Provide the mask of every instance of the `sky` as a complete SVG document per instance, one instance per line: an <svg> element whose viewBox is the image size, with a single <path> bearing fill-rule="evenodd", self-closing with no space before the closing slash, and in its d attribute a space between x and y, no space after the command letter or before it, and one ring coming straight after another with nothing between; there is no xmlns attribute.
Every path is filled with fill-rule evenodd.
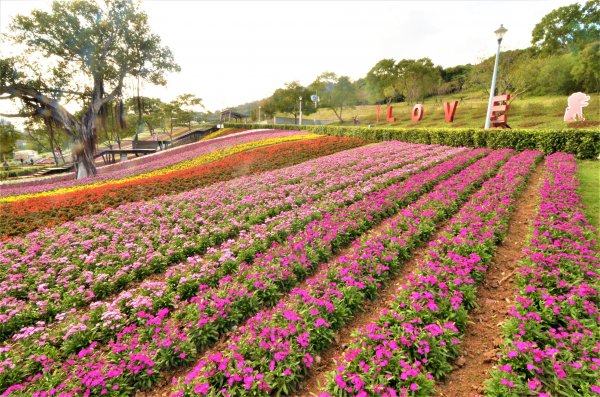
<svg viewBox="0 0 600 397"><path fill-rule="evenodd" d="M502 51L530 46L531 32L542 17L554 9L577 2L573 0L421 1L319 1L315 0L293 1L288 0L270 1L142 0L142 8L147 12L151 28L173 52L175 60L181 67L181 72L167 75L168 85L164 87L143 85L142 95L169 101L183 93L191 93L201 98L206 109L213 111L268 97L287 82L297 81L307 86L320 74L327 71L348 76L353 80L363 77L380 59L391 58L396 60L429 57L435 64L445 67L477 62L496 53L497 44L494 32L502 23L508 30L502 42ZM50 0L0 0L0 33L6 32L11 19L18 14L29 14L33 8L49 9ZM126 96L136 95L132 89Z"/></svg>

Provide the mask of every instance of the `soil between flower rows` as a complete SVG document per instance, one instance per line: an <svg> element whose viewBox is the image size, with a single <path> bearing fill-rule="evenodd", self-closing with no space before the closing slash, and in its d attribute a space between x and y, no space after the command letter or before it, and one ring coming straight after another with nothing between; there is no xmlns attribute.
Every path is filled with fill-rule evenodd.
<svg viewBox="0 0 600 397"><path fill-rule="evenodd" d="M461 343L462 355L454 362L454 369L444 381L436 384L436 397L478 396L483 394L483 381L488 378L488 372L497 362L497 349L502 341L502 324L508 317L508 311L514 300L515 290L513 277L519 260L523 255L523 249L529 234L531 223L535 216L539 198L539 187L544 175L544 163L540 162L532 174L525 188L516 202L515 209L511 216L505 240L498 245L494 259L487 270L485 278L478 289L477 300L478 306L470 314L470 321L464 338Z"/></svg>

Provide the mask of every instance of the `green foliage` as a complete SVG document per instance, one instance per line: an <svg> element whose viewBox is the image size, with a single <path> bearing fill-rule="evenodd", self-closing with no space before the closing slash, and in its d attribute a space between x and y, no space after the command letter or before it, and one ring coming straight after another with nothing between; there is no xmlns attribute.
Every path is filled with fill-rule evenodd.
<svg viewBox="0 0 600 397"><path fill-rule="evenodd" d="M588 221L596 230L596 240L600 242L600 161L595 161L586 160L582 161L578 161L578 167L577 176L580 183L578 190L582 197L582 201L584 205L584 212Z"/></svg>
<svg viewBox="0 0 600 397"><path fill-rule="evenodd" d="M24 176L33 174L47 166L29 166L25 167L12 167L7 171L0 167L0 180L10 178Z"/></svg>
<svg viewBox="0 0 600 397"><path fill-rule="evenodd" d="M600 41L596 41L587 45L578 55L578 61L572 69L572 76L585 92L600 92Z"/></svg>
<svg viewBox="0 0 600 397"><path fill-rule="evenodd" d="M395 97L400 94L396 89L396 82L398 73L396 63L394 59L382 59L373 66L366 76L366 84L369 98L374 102L386 97L386 102L389 103L390 97Z"/></svg>
<svg viewBox="0 0 600 397"><path fill-rule="evenodd" d="M146 14L133 1L123 0L106 0L99 3L92 1L80 0L69 2L53 1L51 13L33 9L30 16L18 15L11 24L11 29L14 33L14 40L27 46L32 54L43 54L51 59L60 61L53 70L59 75L87 75L107 82L117 82L124 73L158 84L165 84L163 72L179 70L169 49L160 45L160 38L150 31Z"/></svg>
<svg viewBox="0 0 600 397"><path fill-rule="evenodd" d="M126 113L129 115L138 114L138 118L141 117L142 122L146 124L150 130L155 128L160 125L162 125L166 116L164 110L165 103L158 98L153 98L141 96L137 97L128 98L125 102Z"/></svg>
<svg viewBox="0 0 600 397"><path fill-rule="evenodd" d="M597 40L600 35L600 0L591 0L582 5L576 3L555 9L542 18L542 19L533 29L531 43L540 50L544 52L550 53L558 51L572 51L581 50L587 43Z"/></svg>
<svg viewBox="0 0 600 397"><path fill-rule="evenodd" d="M497 83L496 87L499 93L510 93L513 98L529 91L536 86L536 80L535 75L532 75L532 70L539 70L545 63L545 58L536 55L529 49L502 51L499 61ZM484 60L475 66L470 70L468 78L465 84L466 88L476 89L488 95L495 61L495 55ZM553 79L547 82L552 83Z"/></svg>
<svg viewBox="0 0 600 397"><path fill-rule="evenodd" d="M21 136L21 135L12 124L1 119L0 120L0 160L3 160L4 157L9 159L12 155L16 147L16 142Z"/></svg>
<svg viewBox="0 0 600 397"><path fill-rule="evenodd" d="M434 89L441 79L440 71L434 67L433 62L428 58L423 58L416 60L402 60L397 63L398 73L398 85L402 94L409 103L422 99L434 93Z"/></svg>
<svg viewBox="0 0 600 397"><path fill-rule="evenodd" d="M100 113L105 113L108 105L122 94L125 78L129 76L156 84L165 85L164 73L181 70L175 63L171 52L167 47L163 47L159 36L151 32L147 16L142 10L139 2L132 0L79 0L66 2L55 0L51 6L51 11L33 10L29 16L21 15L15 17L10 26L10 34L3 36L10 43L25 46L21 59L0 64L0 94L11 94L0 99L19 100L28 113L20 113L17 117L44 116L63 129L80 144L80 150L75 155L78 165L78 178L96 174L93 158L97 136L96 127L102 123ZM76 118L59 103L65 101L77 101L82 107L83 117ZM11 68L20 72L16 77Z"/></svg>
<svg viewBox="0 0 600 397"><path fill-rule="evenodd" d="M281 88L276 90L262 108L267 116L279 113L289 114L296 118L298 117L299 113L300 98L302 98L302 113L305 115L311 114L315 111L310 99L311 91L301 85L296 81L285 84L285 88Z"/></svg>
<svg viewBox="0 0 600 397"><path fill-rule="evenodd" d="M434 93L436 88L442 79L441 72L442 68L436 68L433 63L429 58L422 58L417 60L407 59L403 59L397 62L393 59L384 59L378 62L368 73L366 79L366 84L370 99L377 101L385 98L386 102L390 103L399 97L406 98L409 102L421 99ZM450 73L453 75L459 75L465 71L460 69Z"/></svg>
<svg viewBox="0 0 600 397"><path fill-rule="evenodd" d="M578 59L576 55L569 53L564 54L540 58L544 60L535 68L539 71L531 78L535 81L533 92L534 95L546 95L559 94L568 95L580 89L572 74L572 69L577 65Z"/></svg>
<svg viewBox="0 0 600 397"><path fill-rule="evenodd" d="M237 124L230 123L225 126L235 128L284 128L295 129L328 135L353 137L373 141L398 140L406 142L455 146L498 148L512 148L517 150L534 149L540 150L547 154L558 152L564 152L576 154L579 159L594 159L600 155L600 133L595 129L513 129L477 129L455 128L407 129L330 126L265 125Z"/></svg>
<svg viewBox="0 0 600 397"><path fill-rule="evenodd" d="M320 98L319 106L331 109L336 115L340 122L343 122L342 113L345 108L352 108L357 101L356 89L347 76L342 76L338 77L335 73L329 72L325 72L319 76L308 88L311 92L317 92Z"/></svg>
<svg viewBox="0 0 600 397"><path fill-rule="evenodd" d="M197 97L194 94L186 93L178 96L170 103L173 105L176 115L179 120L188 124L188 128L191 128L191 122L197 112L193 109L199 107L205 108L202 104L202 99Z"/></svg>
<svg viewBox="0 0 600 397"><path fill-rule="evenodd" d="M0 58L0 87L11 84L13 84L18 81L21 75L17 70L15 66L16 60L13 58Z"/></svg>

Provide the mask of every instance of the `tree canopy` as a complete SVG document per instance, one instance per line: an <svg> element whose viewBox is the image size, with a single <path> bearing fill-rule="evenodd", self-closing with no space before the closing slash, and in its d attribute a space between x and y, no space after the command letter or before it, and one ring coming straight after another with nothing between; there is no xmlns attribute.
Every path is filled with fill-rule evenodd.
<svg viewBox="0 0 600 397"><path fill-rule="evenodd" d="M98 118L103 107L121 97L126 78L134 78L161 85L166 83L164 73L179 70L169 49L161 45L160 37L151 32L146 14L140 9L139 2L132 0L76 0L67 2L53 1L50 12L35 10L28 16L17 16L11 23L8 41L25 45L26 49L21 56L0 63L0 99L18 100L23 106L22 112L10 116L51 118L73 138L79 177L96 174L93 159L97 134ZM69 101L77 101L82 107L81 117L76 117L67 111L63 104ZM36 64L35 59L44 59L44 65Z"/></svg>
<svg viewBox="0 0 600 397"><path fill-rule="evenodd" d="M202 104L202 99L197 97L194 94L187 93L178 95L172 103L174 107L177 117L182 121L188 124L188 129L191 129L191 122L194 118L197 113L199 108L205 108Z"/></svg>
<svg viewBox="0 0 600 397"><path fill-rule="evenodd" d="M271 115L277 113L277 112L292 115L296 120L300 110L300 98L302 98L302 113L306 115L314 112L310 101L311 91L304 87L298 82L298 81L294 81L285 84L285 88L277 89L265 104L264 108L266 114Z"/></svg>
<svg viewBox="0 0 600 397"><path fill-rule="evenodd" d="M355 87L348 76L342 76L338 77L334 72L326 72L319 75L312 84L308 87L310 91L318 93L320 99L319 106L327 108L332 110L340 122L344 122L342 117L344 108L351 108L355 105L357 98Z"/></svg>
<svg viewBox="0 0 600 397"><path fill-rule="evenodd" d="M600 0L591 0L582 5L577 3L555 9L542 18L542 19L533 29L531 43L537 48L546 52L582 50L588 43L598 40L600 36Z"/></svg>
<svg viewBox="0 0 600 397"><path fill-rule="evenodd" d="M21 138L21 134L17 130L11 123L4 120L0 118L0 160L4 161L11 156L16 148L16 141Z"/></svg>

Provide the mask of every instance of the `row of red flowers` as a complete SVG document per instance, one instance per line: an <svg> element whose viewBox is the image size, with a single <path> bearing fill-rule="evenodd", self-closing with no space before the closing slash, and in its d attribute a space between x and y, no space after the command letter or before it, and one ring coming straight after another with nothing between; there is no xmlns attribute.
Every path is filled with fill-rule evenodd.
<svg viewBox="0 0 600 397"><path fill-rule="evenodd" d="M71 220L78 216L102 212L106 208L129 202L148 199L164 194L186 191L235 177L284 167L340 151L363 145L364 141L352 138L324 137L312 140L284 143L237 154L215 162L162 175L104 186L91 188L87 190L67 193L55 196L31 198L27 200L4 204L0 209L0 240L17 235L22 235L42 227L48 227Z"/></svg>

